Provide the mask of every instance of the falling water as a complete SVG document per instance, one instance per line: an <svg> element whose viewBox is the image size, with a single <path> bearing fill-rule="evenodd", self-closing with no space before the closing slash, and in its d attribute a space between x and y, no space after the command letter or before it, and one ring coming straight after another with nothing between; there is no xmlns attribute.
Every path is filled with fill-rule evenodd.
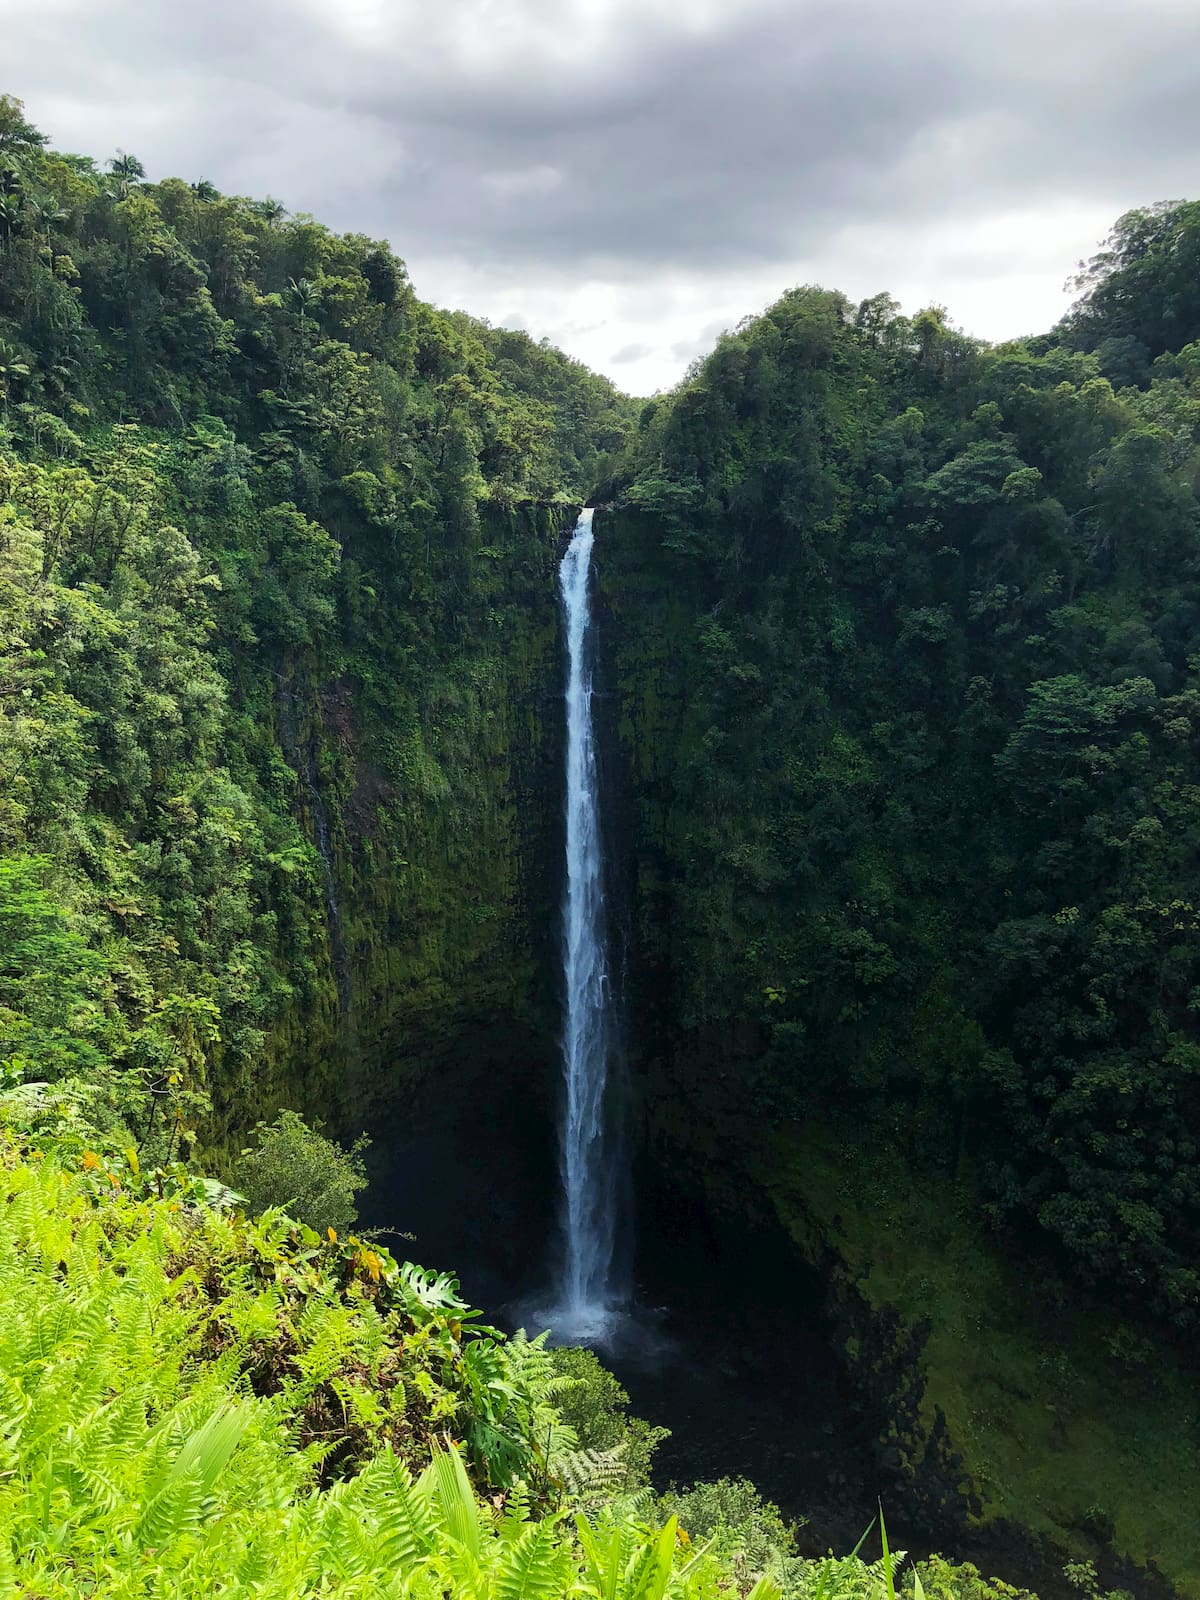
<svg viewBox="0 0 1200 1600"><path fill-rule="evenodd" d="M314 839L320 864L326 909L331 961L338 997L340 1026L347 1031L354 1032L353 990L338 889L331 835L327 812L318 782L315 754L311 738L301 748L297 712L297 695L280 680L276 692L277 717L281 743L285 756L302 779L308 794Z"/></svg>
<svg viewBox="0 0 1200 1600"><path fill-rule="evenodd" d="M556 1334L582 1340L602 1339L620 1300L613 1278L618 1183L610 1128L609 1079L615 1041L609 976L592 697L589 585L593 511L583 509L559 572L567 644L566 721L566 880L563 904L563 945L565 1012L562 1052L565 1089L560 1152L563 1192L564 1255L554 1322Z"/></svg>

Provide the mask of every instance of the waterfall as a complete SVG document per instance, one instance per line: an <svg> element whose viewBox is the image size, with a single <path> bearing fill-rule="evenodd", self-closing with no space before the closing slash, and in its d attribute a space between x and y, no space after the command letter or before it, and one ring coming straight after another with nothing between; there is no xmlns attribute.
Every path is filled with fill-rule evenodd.
<svg viewBox="0 0 1200 1600"><path fill-rule="evenodd" d="M565 1014L562 1047L564 1091L560 1145L564 1250L554 1324L556 1334L584 1341L602 1338L621 1299L614 1280L620 1154L612 1128L610 1080L616 1041L608 963L598 785L592 706L592 649L589 583L593 537L591 508L583 509L558 571L567 645L566 710L566 871L562 913Z"/></svg>

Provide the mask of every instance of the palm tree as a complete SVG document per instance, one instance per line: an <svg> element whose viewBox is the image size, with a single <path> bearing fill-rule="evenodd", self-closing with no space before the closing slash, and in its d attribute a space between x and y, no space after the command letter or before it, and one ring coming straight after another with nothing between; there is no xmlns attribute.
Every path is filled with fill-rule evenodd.
<svg viewBox="0 0 1200 1600"><path fill-rule="evenodd" d="M300 280L289 278L288 290L302 320L311 308L316 304L319 292L311 280L301 276Z"/></svg>
<svg viewBox="0 0 1200 1600"><path fill-rule="evenodd" d="M40 194L30 197L27 208L32 221L35 234L41 234L48 243L51 230L54 225L68 220L68 213L61 208L56 198L50 194Z"/></svg>
<svg viewBox="0 0 1200 1600"><path fill-rule="evenodd" d="M265 200L252 202L251 209L268 227L274 227L285 218L288 214L281 202L268 196Z"/></svg>
<svg viewBox="0 0 1200 1600"><path fill-rule="evenodd" d="M110 159L107 165L112 176L114 189L120 198L125 198L137 184L145 179L145 169L136 157L118 149L116 156Z"/></svg>
<svg viewBox="0 0 1200 1600"><path fill-rule="evenodd" d="M296 358L303 360L306 352L309 313L316 307L319 299L319 290L313 282L305 277L298 279L289 277L287 294L297 314L297 336L293 347L289 354L283 371L281 389L284 396L288 394L293 366Z"/></svg>

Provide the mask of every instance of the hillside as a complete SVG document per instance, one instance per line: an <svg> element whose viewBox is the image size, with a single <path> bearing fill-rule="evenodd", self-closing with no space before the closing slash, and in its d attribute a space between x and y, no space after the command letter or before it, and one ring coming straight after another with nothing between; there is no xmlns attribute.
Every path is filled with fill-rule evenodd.
<svg viewBox="0 0 1200 1600"><path fill-rule="evenodd" d="M554 572L579 506L596 502L597 714L612 936L620 948L642 1281L704 1276L706 1345L728 1324L756 1332L740 1359L761 1388L791 1394L787 1326L772 1339L775 1285L794 1285L857 1436L821 1435L827 1494L858 1534L883 1502L905 1537L1060 1595L1197 1596L1198 1395L1189 1352L1200 1321L1200 931L1193 887L1200 864L1200 311L1193 292L1200 208L1182 202L1128 215L1081 278L1077 308L1052 332L994 348L962 335L944 313L801 287L721 340L672 393L638 404L550 346L420 302L391 246L195 181L148 182L136 158L64 155L0 98L0 1112L6 1413L9 1570L33 1593L195 1593L205 1563L221 1562L232 1592L587 1594L889 1595L892 1566L800 1560L780 1517L746 1484L651 1492L650 1430L613 1417L601 1369L579 1357L609 1410L593 1438L546 1352L471 1324L449 1271L492 1269L499 1307L533 1288L553 1235L562 861L562 641ZM426 1274L332 1217L301 1215L299 1169L328 1162L352 1216L360 1159L274 1118L282 1106L374 1145L362 1215L399 1238L415 1223L446 1252ZM965 1600L1006 1592L934 1557L909 1591ZM771 1285L748 1270L750 1235L770 1244ZM633 1476L594 1455L618 1444L640 1463ZM871 1486L850 1502L851 1453Z"/></svg>
<svg viewBox="0 0 1200 1600"><path fill-rule="evenodd" d="M623 812L615 834L629 912L633 1032L656 1170L676 1174L696 1205L779 1214L809 1261L835 1272L853 1359L897 1395L897 1449L916 1495L974 1527L1009 1518L1085 1550L1113 1549L1158 1562L1191 1592L1199 1581L1192 1505L1200 1480L1188 1353L1200 1313L1200 1106L1195 1091L1200 954L1194 890L1200 845L1196 624L1200 617L1200 315L1174 287L1199 247L1200 207L1183 204L1125 217L1086 278L1091 291L1054 334L992 349L962 335L937 311L906 318L886 295L854 307L834 292L800 288L720 343L673 395L644 408L630 462L616 482L601 563ZM1155 308L1172 306L1171 348ZM877 1349L881 1316L899 1329Z"/></svg>
<svg viewBox="0 0 1200 1600"><path fill-rule="evenodd" d="M0 105L0 171L6 196L0 243L0 489L4 500L0 687L3 745L0 918L10 934L0 987L3 1046L30 1074L77 1078L124 1116L148 1088L192 1129L214 1101L213 1138L288 1099L338 1113L378 1089L396 1057L434 1061L459 1034L494 1019L493 1035L545 1029L545 935L556 893L544 807L530 802L556 780L557 726L542 715L558 674L552 583L556 535L627 431L628 405L608 384L546 346L421 304L388 247L197 183L144 184L131 157L112 166L52 153L11 99Z"/></svg>

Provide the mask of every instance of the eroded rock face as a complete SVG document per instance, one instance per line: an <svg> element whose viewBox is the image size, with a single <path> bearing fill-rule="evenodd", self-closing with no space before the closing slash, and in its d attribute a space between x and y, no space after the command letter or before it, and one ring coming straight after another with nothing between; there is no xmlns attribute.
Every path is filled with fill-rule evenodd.
<svg viewBox="0 0 1200 1600"><path fill-rule="evenodd" d="M311 976L277 1027L271 1053L292 1094L347 1131L367 1128L381 1109L444 1069L458 1053L482 1049L499 1071L518 1058L535 1078L546 1070L557 1032L557 916L561 822L560 638L553 576L560 530L571 512L528 507L492 516L488 547L499 551L494 592L467 607L455 637L427 641L420 679L406 692L388 681L392 654L404 655L402 615L410 598L397 595L370 648L379 681L321 680L312 661L293 662L277 693L276 734L281 755L296 776L295 802L322 861L322 919L311 931Z"/></svg>
<svg viewBox="0 0 1200 1600"><path fill-rule="evenodd" d="M867 1439L859 1481L872 1484L864 1527L881 1492L910 1548L946 1548L1052 1596L1064 1591L1063 1562L1090 1559L1111 1585L1149 1596L1170 1591L1153 1564L1165 1528L1179 1557L1187 1489L1148 1518L1161 1474L1154 1451L1130 1448L1132 1435L1178 1426L1148 1371L1123 1373L1117 1414L1112 1361L1094 1327L1119 1328L1111 1307L1090 1304L1037 1239L995 1236L965 1163L956 1172L946 1098L932 1092L951 1050L970 1047L960 1017L888 980L872 990L879 952L863 939L851 950L842 936L851 892L838 884L836 815L819 818L831 865L825 886L770 876L771 840L760 850L772 768L744 738L763 688L748 675L729 683L723 629L737 603L666 547L662 519L619 507L596 520L615 886L621 896L633 1069L642 1140L643 1216L675 1215L675 1249L714 1215L776 1239L780 1272L817 1274L810 1322ZM745 782L715 807L709 782L726 740L739 739ZM822 804L816 750L796 744L775 751L776 763L798 762L813 804ZM1189 1380L1165 1340L1154 1356L1186 1411ZM1114 1457L1131 1484L1122 1518L1105 1512ZM790 972L790 995L755 977L774 966ZM823 1502L820 1478L806 1478L809 1517ZM896 1077L890 1101L869 1087L881 1071ZM859 1174L842 1214L839 1190L852 1166ZM871 998L855 1013L856 963ZM782 1470L767 1491L787 1501L789 1476ZM1027 1292L1030 1273L1044 1290L1043 1310ZM1103 1449L1087 1444L1097 1422L1106 1430ZM1055 1462L1053 1494L1042 1477L1046 1460ZM805 1024L775 1023L798 1008ZM861 1470L838 1461L848 1485ZM808 692L802 671L792 692Z"/></svg>

